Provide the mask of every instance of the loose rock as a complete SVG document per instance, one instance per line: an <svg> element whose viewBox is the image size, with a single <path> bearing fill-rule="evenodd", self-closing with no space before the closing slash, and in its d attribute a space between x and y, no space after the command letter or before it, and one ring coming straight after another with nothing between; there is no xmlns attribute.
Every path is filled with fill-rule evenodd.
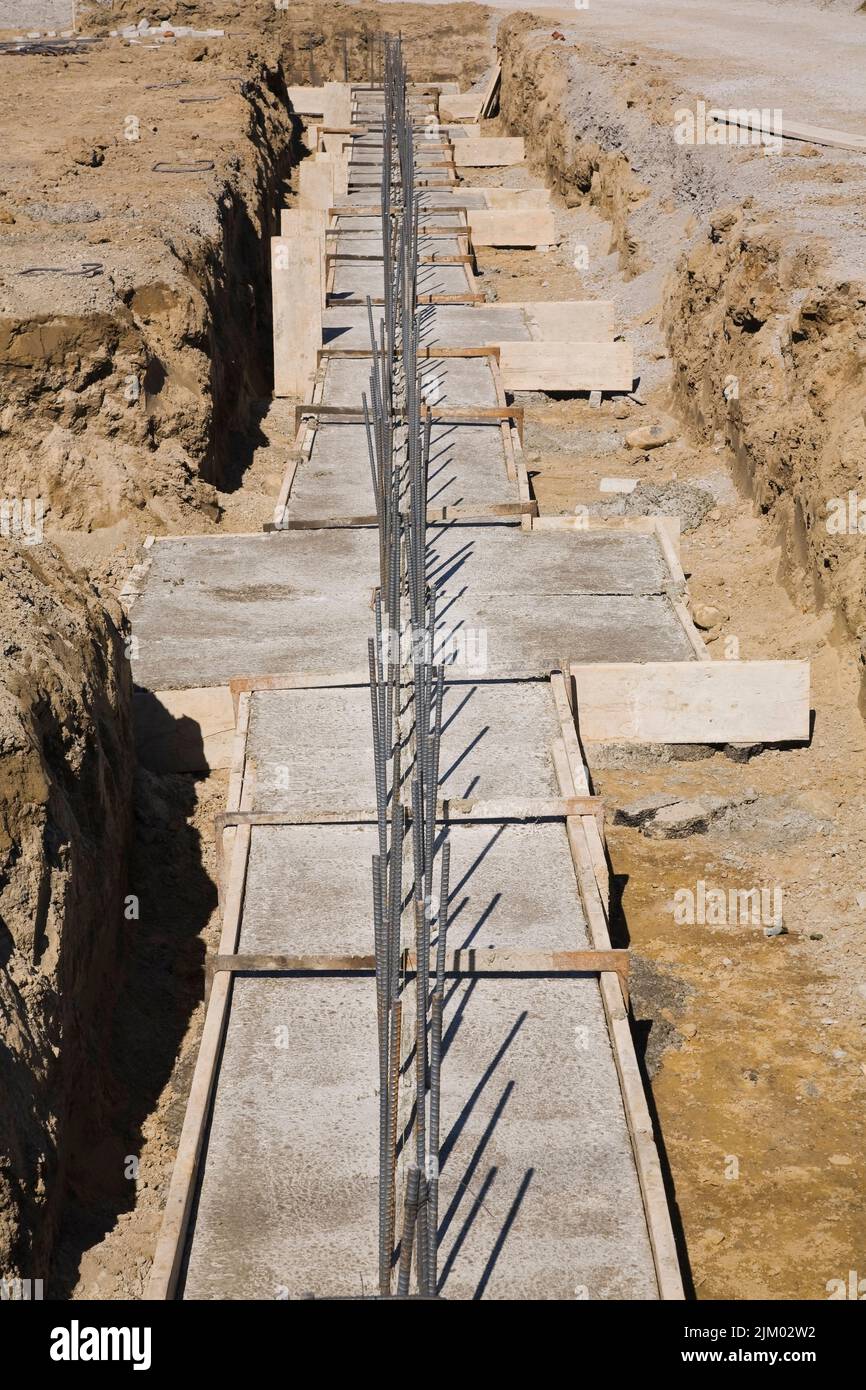
<svg viewBox="0 0 866 1390"><path fill-rule="evenodd" d="M706 832L711 824L728 811L757 800L757 792L752 789L735 796L705 795L691 799L677 801L662 808L642 825L642 833L650 839L673 839Z"/></svg>
<svg viewBox="0 0 866 1390"><path fill-rule="evenodd" d="M659 792L651 794L625 806L616 808L613 817L613 823L631 826L638 826L642 825L660 810L677 802L677 797L668 793Z"/></svg>
<svg viewBox="0 0 866 1390"><path fill-rule="evenodd" d="M709 604L695 603L692 607L692 617L695 624L701 631L708 631L727 621L728 615L715 605Z"/></svg>
<svg viewBox="0 0 866 1390"><path fill-rule="evenodd" d="M640 450L654 449L665 445L673 441L678 435L672 427L657 424L637 428L627 434L625 442L628 448Z"/></svg>

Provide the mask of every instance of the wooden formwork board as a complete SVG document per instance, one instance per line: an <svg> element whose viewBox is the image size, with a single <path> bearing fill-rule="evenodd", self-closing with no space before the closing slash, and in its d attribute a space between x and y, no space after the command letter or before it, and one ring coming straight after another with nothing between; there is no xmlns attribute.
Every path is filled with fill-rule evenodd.
<svg viewBox="0 0 866 1390"><path fill-rule="evenodd" d="M204 1024L158 1240L144 1295L147 1300L173 1299L181 1270L186 1238L206 1134L207 1121L217 1077L220 1053L225 1033L231 994L231 976L223 975L215 979L208 999ZM230 854L232 869L228 892L221 892L222 927L218 949L220 954L230 954L236 949L236 926L242 910L242 878L249 855L251 831L249 827L241 826L228 832L230 838L221 848ZM229 786L229 799L239 796L243 807L242 772L238 767L236 750ZM245 738L247 708L240 711L236 740Z"/></svg>
<svg viewBox="0 0 866 1390"><path fill-rule="evenodd" d="M455 163L458 167L483 167L504 166L522 163L526 157L523 137L489 137L475 140L455 141L454 146Z"/></svg>
<svg viewBox="0 0 866 1390"><path fill-rule="evenodd" d="M553 212L548 209L501 209L469 210L468 217L472 244L476 247L525 247L548 246L556 240Z"/></svg>
<svg viewBox="0 0 866 1390"><path fill-rule="evenodd" d="M519 406L475 407L456 407L439 409L422 404L420 411L422 419L432 414L434 423L488 423L495 420L514 423L518 429L522 443L524 410ZM330 418L347 422L363 422L364 416L362 410L355 406L336 406L311 403L295 407L295 422L298 429L304 418Z"/></svg>
<svg viewBox="0 0 866 1390"><path fill-rule="evenodd" d="M516 485L516 498L427 506L428 523L498 517L523 519L528 526L537 514L537 503L532 494L518 425L512 408L507 407L494 352L484 351L475 355L488 357L493 385L500 404L496 407L442 409L433 411L434 423L497 424L504 465L504 485ZM293 445L288 454L280 491L274 506L273 520L264 524L265 531L285 529L312 529L376 525L376 516L373 510L353 514L335 514L306 519L291 516L292 493L301 468L312 461L320 421L362 422L363 416L357 409L325 406L320 401L325 388L328 355L322 354L312 402L295 410L297 428ZM458 350L450 358L464 355ZM431 349L430 358L435 361L436 355Z"/></svg>
<svg viewBox="0 0 866 1390"><path fill-rule="evenodd" d="M751 744L808 741L810 730L810 666L808 661L721 661L573 664L570 669L581 711L581 729L586 740L631 743Z"/></svg>
<svg viewBox="0 0 866 1390"><path fill-rule="evenodd" d="M626 949L565 951L513 951L488 948L482 951L469 948L446 953L443 974L452 977L492 974L513 975L539 975L616 973L626 994L628 975L628 953ZM209 977L224 972L235 974L374 974L376 970L375 956L359 954L335 955L287 955L237 954L215 956L209 964ZM416 975L418 967L416 951L406 950L401 954L401 974ZM436 955L432 952L430 961L431 976L435 971Z"/></svg>
<svg viewBox="0 0 866 1390"><path fill-rule="evenodd" d="M493 113L501 83L501 63L496 63L493 68L489 79L482 90L482 102L481 115L485 118L490 117Z"/></svg>
<svg viewBox="0 0 866 1390"><path fill-rule="evenodd" d="M443 96L439 98L439 119L443 121L460 122L466 121L475 124L480 120L484 103L483 93L466 93L463 94Z"/></svg>
<svg viewBox="0 0 866 1390"><path fill-rule="evenodd" d="M529 210L540 210L550 208L550 190L546 187L523 189L519 190L506 188L461 185L459 192L472 193L481 193L484 197L487 208L491 210L518 210L522 212Z"/></svg>
<svg viewBox="0 0 866 1390"><path fill-rule="evenodd" d="M623 342L500 342L500 364L506 391L593 391L626 392L633 390L634 380L633 352L631 345Z"/></svg>
<svg viewBox="0 0 866 1390"><path fill-rule="evenodd" d="M642 1075L636 1056L629 1017L617 979L607 972L600 975L600 987L641 1189L660 1296L664 1300L683 1300L685 1295L668 1199ZM579 817L569 822L569 838L592 946L603 951L611 946L608 924L609 906L609 879L606 848L593 818ZM552 673L551 683L561 718L562 738L558 771L563 794L588 793L591 787L578 736L579 712L572 684L561 671Z"/></svg>
<svg viewBox="0 0 866 1390"><path fill-rule="evenodd" d="M524 314L534 342L578 342L591 343L613 341L615 329L613 300L591 300L587 301L526 301L515 303L493 303L485 306L485 310L504 310L513 312L516 307Z"/></svg>
<svg viewBox="0 0 866 1390"><path fill-rule="evenodd" d="M322 239L314 234L290 238L271 237L271 263L274 358L274 392L275 396L304 395L315 371L316 353L322 337Z"/></svg>

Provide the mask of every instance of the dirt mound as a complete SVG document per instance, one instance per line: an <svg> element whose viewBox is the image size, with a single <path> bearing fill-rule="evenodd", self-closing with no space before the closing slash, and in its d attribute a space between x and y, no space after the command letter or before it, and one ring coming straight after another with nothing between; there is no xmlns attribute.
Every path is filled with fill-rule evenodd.
<svg viewBox="0 0 866 1390"><path fill-rule="evenodd" d="M123 49L113 42L76 58L28 57L7 60L8 83L0 108L7 157L0 171L0 365L0 429L5 455L4 496L44 497L49 525L91 530L136 517L142 530L193 528L217 517L215 486L224 486L236 465L235 434L246 430L254 404L270 391L271 331L268 244L272 212L291 162L293 134L278 60L239 44L222 47L213 61L189 48L171 53Z"/></svg>
<svg viewBox="0 0 866 1390"><path fill-rule="evenodd" d="M113 995L116 962L125 926L123 897L131 786L130 670L124 647L119 607L110 613L49 545L0 541L0 611L3 615L3 644L0 653L0 1017L4 1041L0 1061L0 1274L44 1278L69 1152L76 1142L77 1096L85 1073L94 1092L89 1098L98 1112L98 1062Z"/></svg>
<svg viewBox="0 0 866 1390"><path fill-rule="evenodd" d="M203 28L224 28L230 36L243 31L248 36L263 36L278 41L283 65L289 82L317 84L329 80L364 81L368 76L371 48L370 35L402 32L404 54L415 81L460 80L468 87L490 62L489 10L473 3L436 4L434 12L425 4L322 4L322 0L288 0L277 9L273 0L246 0L242 5L228 0L177 0L164 6L148 0L115 0L110 10L96 0L82 7L84 26L92 33L101 33L146 19L156 26L162 19ZM430 43L433 27L437 41Z"/></svg>

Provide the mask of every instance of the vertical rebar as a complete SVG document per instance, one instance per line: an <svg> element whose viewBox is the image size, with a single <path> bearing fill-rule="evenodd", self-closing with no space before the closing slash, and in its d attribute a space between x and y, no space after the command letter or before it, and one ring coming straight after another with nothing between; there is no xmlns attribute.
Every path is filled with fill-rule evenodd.
<svg viewBox="0 0 866 1390"><path fill-rule="evenodd" d="M403 1228L401 1238L401 1249L397 1288L397 1296L407 1296L409 1291L413 1245L418 1207L418 1200L421 1171L414 1165L408 1168L404 1204Z"/></svg>

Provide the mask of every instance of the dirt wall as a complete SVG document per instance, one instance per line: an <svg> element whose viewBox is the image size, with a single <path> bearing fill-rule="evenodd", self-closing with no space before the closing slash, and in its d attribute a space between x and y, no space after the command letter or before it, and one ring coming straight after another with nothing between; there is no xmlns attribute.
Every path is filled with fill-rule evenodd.
<svg viewBox="0 0 866 1390"><path fill-rule="evenodd" d="M118 607L107 608L48 544L0 541L0 610L4 614L0 661L0 1096L0 1276L43 1279L57 1224L65 1171L84 1110L99 1115L99 1072L125 930L124 899L133 758L130 715L131 682Z"/></svg>
<svg viewBox="0 0 866 1390"><path fill-rule="evenodd" d="M110 11L96 0L82 7L84 27L95 34L146 18L155 24L162 20L210 28L225 28L230 35L244 30L249 37L265 36L279 43L282 63L289 82L316 84L328 80L366 81L374 35L401 32L410 73L418 81L459 80L469 86L490 62L491 44L487 8L469 3L436 5L434 11L422 4L322 4L322 0L289 0L279 9L272 0L247 0L242 4L226 0L176 0L170 4L155 4L148 0L116 0Z"/></svg>
<svg viewBox="0 0 866 1390"><path fill-rule="evenodd" d="M0 105L0 128L8 127L11 158L0 191L0 369L0 434L5 456L3 487L7 496L44 497L50 525L89 530L136 516L146 531L217 515L214 486L226 486L236 464L235 432L243 434L273 384L268 240L274 210L293 159L296 124L288 118L286 91L278 60L237 45L220 50L213 63L202 48L173 53L93 50L75 59L36 56L7 60L10 85ZM37 83L47 83L47 99L38 111L31 100Z"/></svg>

